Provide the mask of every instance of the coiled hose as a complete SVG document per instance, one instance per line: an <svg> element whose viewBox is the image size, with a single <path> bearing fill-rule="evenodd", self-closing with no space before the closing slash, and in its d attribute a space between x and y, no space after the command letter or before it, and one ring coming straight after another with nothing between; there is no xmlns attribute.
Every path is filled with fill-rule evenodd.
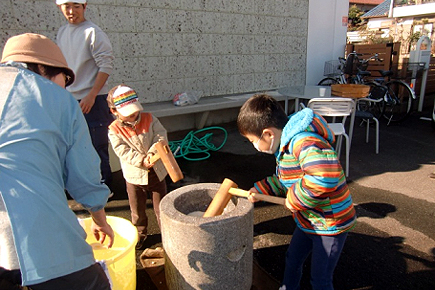
<svg viewBox="0 0 435 290"><path fill-rule="evenodd" d="M204 160L210 157L211 155L209 151L218 151L223 147L227 140L228 134L226 130L221 127L215 126L205 128L195 131L190 131L182 140L176 141L172 141L168 142L170 148L175 158L183 157L187 160L192 161L197 161ZM214 134L210 132L199 138L197 135L206 131L210 131L213 130L220 130L224 132L224 139L222 143L218 146L214 145L211 141L213 135ZM202 154L202 157L188 157L192 154Z"/></svg>

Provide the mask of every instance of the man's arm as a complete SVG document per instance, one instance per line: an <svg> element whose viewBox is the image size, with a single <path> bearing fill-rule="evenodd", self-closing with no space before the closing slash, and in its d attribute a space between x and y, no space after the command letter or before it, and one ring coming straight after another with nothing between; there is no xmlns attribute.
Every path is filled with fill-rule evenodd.
<svg viewBox="0 0 435 290"><path fill-rule="evenodd" d="M83 98L81 100L79 105L83 113L85 114L89 113L93 106L95 102L95 100L98 94L102 88L105 84L109 76L109 74L102 72L98 72L95 82L92 88L88 94Z"/></svg>

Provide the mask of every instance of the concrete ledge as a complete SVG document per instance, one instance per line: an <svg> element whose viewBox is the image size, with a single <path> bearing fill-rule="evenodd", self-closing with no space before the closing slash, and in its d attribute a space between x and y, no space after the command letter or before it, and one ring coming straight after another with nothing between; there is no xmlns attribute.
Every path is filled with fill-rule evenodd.
<svg viewBox="0 0 435 290"><path fill-rule="evenodd" d="M227 95L215 97L207 97L201 98L197 104L184 106L176 106L170 101L151 103L144 103L142 104L146 111L151 113L158 118L171 117L190 114L194 114L196 128L200 129L204 127L207 121L210 111L222 110L241 107L248 98L259 92L250 93L231 95ZM285 101L287 106L288 99L286 96L282 95L275 90L265 92L279 101Z"/></svg>

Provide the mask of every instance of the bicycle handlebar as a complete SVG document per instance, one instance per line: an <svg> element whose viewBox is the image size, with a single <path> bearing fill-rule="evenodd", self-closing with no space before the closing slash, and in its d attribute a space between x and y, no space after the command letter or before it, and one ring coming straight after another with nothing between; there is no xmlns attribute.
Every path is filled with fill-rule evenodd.
<svg viewBox="0 0 435 290"><path fill-rule="evenodd" d="M377 61L382 62L383 60L379 58L379 54L377 53L376 53L372 56L366 59L361 59L357 56L362 56L362 54L356 53L355 51L351 53L347 56L349 57L349 55L355 55L357 57L357 61L360 63L364 64L368 62L373 59L375 59Z"/></svg>
<svg viewBox="0 0 435 290"><path fill-rule="evenodd" d="M375 54L366 60L366 62L370 61L371 59L375 59L377 61L381 62L384 60L379 58L379 54L377 53L375 53Z"/></svg>

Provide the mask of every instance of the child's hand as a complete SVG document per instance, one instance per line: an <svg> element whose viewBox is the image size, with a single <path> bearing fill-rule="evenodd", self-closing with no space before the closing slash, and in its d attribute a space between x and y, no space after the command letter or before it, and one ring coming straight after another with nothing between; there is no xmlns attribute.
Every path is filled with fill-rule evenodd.
<svg viewBox="0 0 435 290"><path fill-rule="evenodd" d="M145 167L149 169L149 168L153 167L154 164L151 161L152 154L147 154L145 158L144 159L143 163Z"/></svg>
<svg viewBox="0 0 435 290"><path fill-rule="evenodd" d="M249 190L250 194L247 198L251 203L254 203L260 200L256 199L253 195L252 197L252 193L258 194L259 193L257 189L254 187L253 187Z"/></svg>
<svg viewBox="0 0 435 290"><path fill-rule="evenodd" d="M286 197L285 202L285 206L293 213L297 211L296 209L292 207L292 206Z"/></svg>

